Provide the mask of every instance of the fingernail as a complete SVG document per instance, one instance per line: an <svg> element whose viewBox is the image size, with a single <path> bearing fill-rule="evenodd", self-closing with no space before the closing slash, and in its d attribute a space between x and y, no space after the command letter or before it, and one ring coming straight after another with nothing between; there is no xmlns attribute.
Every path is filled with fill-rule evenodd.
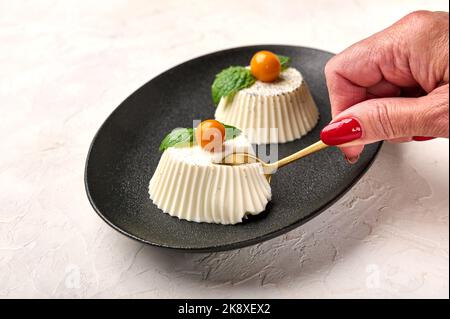
<svg viewBox="0 0 450 319"><path fill-rule="evenodd" d="M337 122L332 123L326 126L321 132L320 137L323 142L328 145L339 145L353 141L360 138L362 135L362 129L359 123L356 119L352 118L348 118Z"/></svg>
<svg viewBox="0 0 450 319"><path fill-rule="evenodd" d="M435 137L418 136L417 136L413 136L412 140L413 139L415 141L427 141L433 139L435 139Z"/></svg>
<svg viewBox="0 0 450 319"><path fill-rule="evenodd" d="M345 156L346 161L350 164L354 164L357 163L358 159L359 161L360 156L358 155L359 156L349 157Z"/></svg>

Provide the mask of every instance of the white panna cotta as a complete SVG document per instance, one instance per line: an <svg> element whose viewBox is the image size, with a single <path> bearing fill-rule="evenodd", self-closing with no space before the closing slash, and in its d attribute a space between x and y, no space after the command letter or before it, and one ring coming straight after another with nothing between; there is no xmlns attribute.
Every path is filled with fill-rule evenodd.
<svg viewBox="0 0 450 319"><path fill-rule="evenodd" d="M224 152L214 153L203 150L198 146L188 147L170 147L163 153L149 186L149 194L155 205L169 215L190 221L224 224L235 224L243 221L246 215L256 215L263 211L271 197L271 188L263 173L262 165L258 163L252 163L234 166L219 164L225 156L234 152L243 152L254 153L247 139L242 134L237 137L224 143Z"/></svg>
<svg viewBox="0 0 450 319"><path fill-rule="evenodd" d="M288 142L307 134L317 123L319 118L319 113L308 87L299 71L293 68L289 68L281 72L278 80L269 83L257 81L251 86L236 93L232 99L226 97L221 99L215 113L215 118L219 121L235 126L243 131L251 143L259 144L278 143Z"/></svg>

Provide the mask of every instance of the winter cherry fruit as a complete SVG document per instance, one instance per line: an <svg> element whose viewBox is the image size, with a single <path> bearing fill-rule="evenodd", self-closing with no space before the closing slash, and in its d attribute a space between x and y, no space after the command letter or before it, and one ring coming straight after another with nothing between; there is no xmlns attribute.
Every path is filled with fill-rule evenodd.
<svg viewBox="0 0 450 319"><path fill-rule="evenodd" d="M278 77L281 71L281 64L279 58L273 53L269 51L259 51L252 57L250 65L252 75L260 81L265 82L271 82L275 81Z"/></svg>
<svg viewBox="0 0 450 319"><path fill-rule="evenodd" d="M218 121L214 120L205 120L198 125L195 132L196 140L198 145L203 149L207 151L214 152L221 152L223 147L223 143L225 140L225 135L226 133L224 125Z"/></svg>

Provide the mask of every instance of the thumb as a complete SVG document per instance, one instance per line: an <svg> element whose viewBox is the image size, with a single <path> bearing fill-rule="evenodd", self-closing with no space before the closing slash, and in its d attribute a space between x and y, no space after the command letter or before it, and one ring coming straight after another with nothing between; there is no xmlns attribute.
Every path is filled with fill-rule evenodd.
<svg viewBox="0 0 450 319"><path fill-rule="evenodd" d="M367 100L357 104L347 109L334 118L332 122L323 129L321 133L321 138L324 143L329 145L350 146L362 145L384 140L399 139L414 136L447 137L449 133L448 120L449 105L448 98L448 84L445 89L441 89L419 98L384 98Z"/></svg>

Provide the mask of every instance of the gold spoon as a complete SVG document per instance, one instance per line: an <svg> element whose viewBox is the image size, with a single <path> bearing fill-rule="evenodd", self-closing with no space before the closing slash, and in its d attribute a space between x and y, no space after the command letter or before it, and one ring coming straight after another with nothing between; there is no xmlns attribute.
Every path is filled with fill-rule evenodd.
<svg viewBox="0 0 450 319"><path fill-rule="evenodd" d="M227 156L222 160L222 164L229 165L239 165L248 163L252 163L258 162L262 164L264 175L270 184L271 176L275 173L277 169L295 161L299 159L308 156L329 146L321 141L319 141L295 153L281 159L273 163L267 163L255 156L247 153L232 153Z"/></svg>

